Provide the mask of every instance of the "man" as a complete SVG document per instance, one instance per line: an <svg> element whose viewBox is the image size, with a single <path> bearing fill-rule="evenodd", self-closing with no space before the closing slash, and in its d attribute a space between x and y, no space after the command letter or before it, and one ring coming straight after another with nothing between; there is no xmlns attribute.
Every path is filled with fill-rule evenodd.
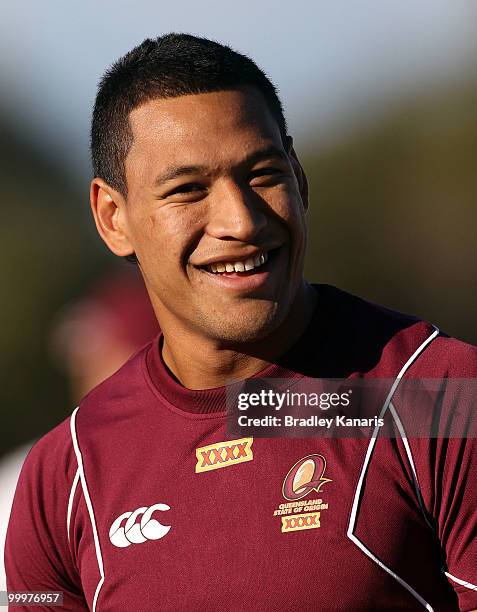
<svg viewBox="0 0 477 612"><path fill-rule="evenodd" d="M405 426L392 402L402 378L476 378L477 350L441 334L431 324L381 308L329 286L311 286L303 279L307 182L288 134L281 104L270 81L248 58L205 39L173 34L142 43L115 64L101 81L93 116L92 151L95 176L91 186L91 204L98 232L116 256L136 258L163 333L85 398L70 418L44 437L31 451L20 478L7 537L6 564L10 591L62 591L66 610L469 610L477 608L476 491L472 481L477 462L472 439L406 438ZM401 435L393 439L302 437L232 438L227 427L226 388L231 381L281 378L293 384L316 377L391 381L380 415L391 416ZM436 421L447 424L454 403L444 388Z"/></svg>

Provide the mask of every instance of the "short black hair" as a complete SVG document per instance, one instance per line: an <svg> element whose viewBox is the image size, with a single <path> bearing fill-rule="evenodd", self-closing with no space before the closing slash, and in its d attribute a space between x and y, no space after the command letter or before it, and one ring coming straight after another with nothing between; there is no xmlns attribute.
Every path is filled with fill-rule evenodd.
<svg viewBox="0 0 477 612"><path fill-rule="evenodd" d="M141 104L155 98L171 98L186 95L228 90L250 85L261 92L272 115L277 122L284 145L288 142L287 128L282 106L275 87L265 74L251 59L227 46L208 39L181 33L171 33L154 39L147 39L113 64L107 71L100 82L93 111L91 133L91 153L94 176L102 179L125 196L127 192L125 169L125 160L132 143L132 134L129 122L129 113Z"/></svg>

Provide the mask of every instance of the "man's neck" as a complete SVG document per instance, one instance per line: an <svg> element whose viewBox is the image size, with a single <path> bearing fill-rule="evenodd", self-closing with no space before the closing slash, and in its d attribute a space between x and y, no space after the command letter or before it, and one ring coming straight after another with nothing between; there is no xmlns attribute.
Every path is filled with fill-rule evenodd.
<svg viewBox="0 0 477 612"><path fill-rule="evenodd" d="M204 389L224 386L234 381L245 379L259 372L287 352L303 334L312 318L316 305L317 293L306 281L298 293L292 307L281 325L263 340L242 348L225 349L218 344L197 336L191 338L190 334L172 333L164 329L164 340L162 350L162 356L168 368L183 386L190 389Z"/></svg>

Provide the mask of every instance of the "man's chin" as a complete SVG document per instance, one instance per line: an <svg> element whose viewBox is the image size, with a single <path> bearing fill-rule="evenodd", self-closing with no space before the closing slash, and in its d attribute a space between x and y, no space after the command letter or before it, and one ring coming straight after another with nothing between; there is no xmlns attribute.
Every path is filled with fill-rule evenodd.
<svg viewBox="0 0 477 612"><path fill-rule="evenodd" d="M280 322L277 319L277 307L276 303L270 303L268 307L264 307L251 309L237 309L241 312L228 311L224 312L221 317L215 310L213 321L208 315L203 322L207 336L224 346L232 346L249 345L263 340L268 336L278 327Z"/></svg>

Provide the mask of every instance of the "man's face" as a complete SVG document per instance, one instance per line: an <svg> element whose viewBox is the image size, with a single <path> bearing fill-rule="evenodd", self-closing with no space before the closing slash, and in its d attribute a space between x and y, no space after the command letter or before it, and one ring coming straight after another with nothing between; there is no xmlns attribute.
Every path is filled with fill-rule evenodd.
<svg viewBox="0 0 477 612"><path fill-rule="evenodd" d="M251 342L264 338L283 322L302 282L306 236L305 220L306 196L305 180L294 154L285 150L277 124L260 93L247 89L152 100L133 110L130 115L133 143L125 163L128 194L124 214L126 232L137 257L157 315L162 326L191 332L223 344Z"/></svg>

